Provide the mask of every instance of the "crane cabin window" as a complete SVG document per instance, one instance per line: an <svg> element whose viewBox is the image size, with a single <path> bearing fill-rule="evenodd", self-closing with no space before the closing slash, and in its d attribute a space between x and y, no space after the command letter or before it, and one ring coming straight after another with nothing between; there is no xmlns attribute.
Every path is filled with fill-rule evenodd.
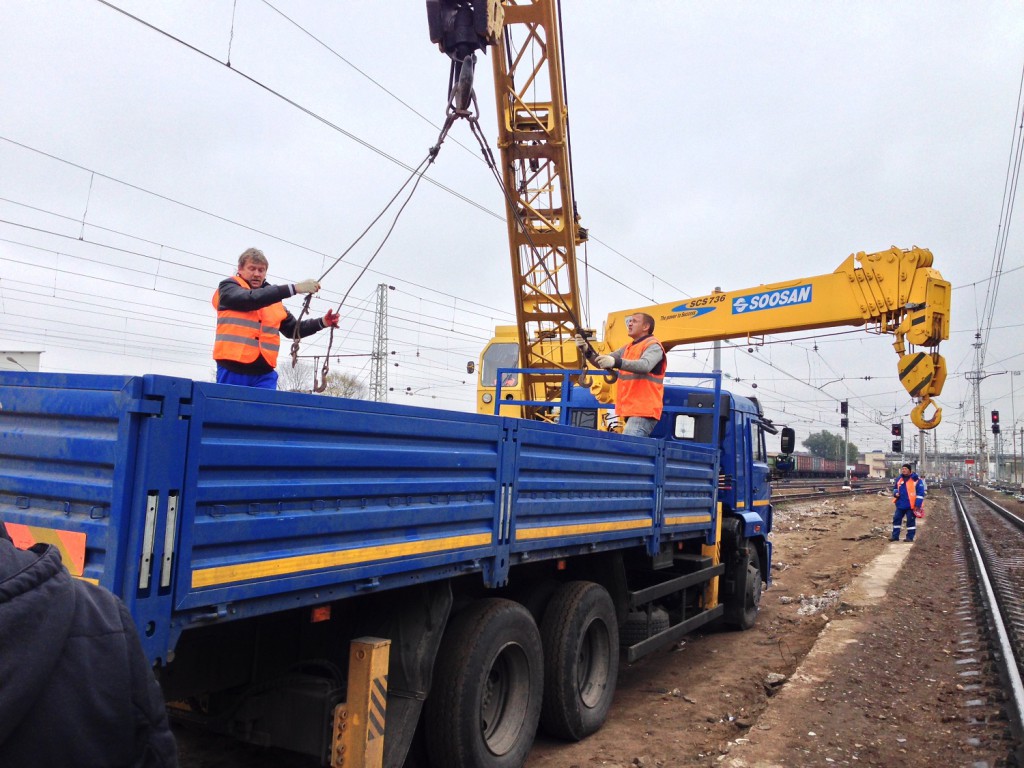
<svg viewBox="0 0 1024 768"><path fill-rule="evenodd" d="M497 371L502 368L514 368L519 366L519 345L515 343L495 343L488 347L483 356L480 379L481 385L487 387L497 387ZM507 374L502 382L502 387L515 387L518 382L518 376L514 374Z"/></svg>

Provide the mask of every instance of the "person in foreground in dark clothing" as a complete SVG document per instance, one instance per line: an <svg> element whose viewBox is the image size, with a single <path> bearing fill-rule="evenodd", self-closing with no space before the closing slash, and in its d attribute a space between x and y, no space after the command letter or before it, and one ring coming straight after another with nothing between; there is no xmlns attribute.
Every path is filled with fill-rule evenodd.
<svg viewBox="0 0 1024 768"><path fill-rule="evenodd" d="M107 590L72 577L62 563L58 550L52 545L38 544L25 551L15 547L0 521L0 766L7 768L110 768L114 767L173 768L177 765L177 748L170 729L162 694L142 649L134 624L124 604Z"/></svg>
<svg viewBox="0 0 1024 768"><path fill-rule="evenodd" d="M268 262L263 252L255 248L249 248L240 255L236 274L222 281L211 299L217 314L217 326L213 356L217 364L217 383L276 389L278 376L276 369L281 336L293 338L297 327L299 337L306 337L328 327L338 328L339 314L329 309L325 317L299 321L282 305L282 300L300 293L311 294L318 292L321 284L312 279L285 285L269 285L265 283Z"/></svg>

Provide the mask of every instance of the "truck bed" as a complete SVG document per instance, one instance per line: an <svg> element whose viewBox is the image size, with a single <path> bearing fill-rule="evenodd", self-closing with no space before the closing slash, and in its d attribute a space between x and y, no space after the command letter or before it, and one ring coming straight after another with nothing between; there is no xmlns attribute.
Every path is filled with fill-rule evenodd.
<svg viewBox="0 0 1024 768"><path fill-rule="evenodd" d="M197 624L237 619L450 576L478 573L487 587L503 586L518 563L624 547L642 547L653 555L667 538L714 537L719 454L714 446L646 439L506 418L294 393L275 392L156 376L124 377L0 372L0 515L22 545L39 540L58 544L71 573L106 586L129 605L151 660L166 660L182 632Z"/></svg>

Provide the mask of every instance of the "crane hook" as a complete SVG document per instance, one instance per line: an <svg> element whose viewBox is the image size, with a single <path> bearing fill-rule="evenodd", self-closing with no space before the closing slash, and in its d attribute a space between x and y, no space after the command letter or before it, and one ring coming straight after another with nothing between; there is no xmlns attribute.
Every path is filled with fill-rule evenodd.
<svg viewBox="0 0 1024 768"><path fill-rule="evenodd" d="M942 408L936 405L930 396L924 396L920 401L912 410L910 414L911 421L921 430L929 430L936 427L941 421ZM929 406L933 407L935 410L931 418L926 418L925 411Z"/></svg>

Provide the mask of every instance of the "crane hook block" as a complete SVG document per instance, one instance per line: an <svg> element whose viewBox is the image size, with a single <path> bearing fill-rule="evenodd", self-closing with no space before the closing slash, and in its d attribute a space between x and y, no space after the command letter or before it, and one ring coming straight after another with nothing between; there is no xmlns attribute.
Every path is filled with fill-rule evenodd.
<svg viewBox="0 0 1024 768"><path fill-rule="evenodd" d="M440 50L461 60L476 50L486 50L487 45L495 45L500 38L504 19L504 10L499 0L426 0L429 33L431 42L438 44Z"/></svg>
<svg viewBox="0 0 1024 768"><path fill-rule="evenodd" d="M922 352L901 355L898 362L898 367L900 382L912 397L923 397L940 394L945 378L945 362L941 355Z"/></svg>
<svg viewBox="0 0 1024 768"><path fill-rule="evenodd" d="M915 426L922 430L929 430L935 428L941 421L942 408L937 406L931 398L926 396L920 402L911 412L910 417ZM925 411L931 405L935 410L933 415L930 419L925 417Z"/></svg>

